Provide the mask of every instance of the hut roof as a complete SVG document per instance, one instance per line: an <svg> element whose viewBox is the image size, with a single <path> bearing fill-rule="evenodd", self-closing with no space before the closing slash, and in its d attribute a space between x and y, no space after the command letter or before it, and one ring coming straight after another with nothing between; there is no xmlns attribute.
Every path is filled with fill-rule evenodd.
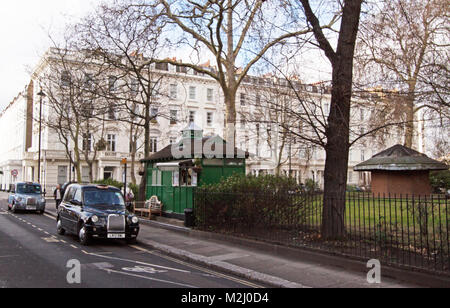
<svg viewBox="0 0 450 308"><path fill-rule="evenodd" d="M174 145L170 145L166 147L160 151L154 154L147 158L141 160L141 162L155 162L170 161L186 159L193 159L199 157L206 158L215 158L220 154L224 157L217 157L220 158L226 158L226 146L227 148L226 141L218 136L211 136L207 137L203 137L201 141L201 147L200 151L196 148L194 139L190 139L190 149L184 152L182 157L174 157L173 152L173 147L179 147L184 143L186 143L187 139L182 140ZM236 148L234 148L234 158L241 157L247 158L251 155L247 152ZM214 142L211 147L212 153L202 153L206 142L211 141L211 143L213 138L215 138ZM215 152L215 145L222 142L223 146L221 153L219 151Z"/></svg>
<svg viewBox="0 0 450 308"><path fill-rule="evenodd" d="M396 145L375 155L370 159L361 163L354 167L354 171L372 171L376 170L399 171L414 171L437 170L447 170L448 166L445 164L430 158L426 155L401 145Z"/></svg>

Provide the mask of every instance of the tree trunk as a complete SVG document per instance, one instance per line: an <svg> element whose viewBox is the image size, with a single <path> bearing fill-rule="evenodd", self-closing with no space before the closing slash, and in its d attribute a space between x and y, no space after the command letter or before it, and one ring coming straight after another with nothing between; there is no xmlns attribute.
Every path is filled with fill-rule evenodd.
<svg viewBox="0 0 450 308"><path fill-rule="evenodd" d="M134 130L133 132L134 125L132 124L130 124L130 139L131 147L130 151L131 159L131 172L130 170L131 176L131 180L133 185L136 185L137 179L136 181L135 170L136 155L137 147L136 142L134 138Z"/></svg>
<svg viewBox="0 0 450 308"><path fill-rule="evenodd" d="M233 147L233 150L236 145L236 109L235 105L236 99L236 91L232 90L230 90L231 93L227 93L225 96L226 112L226 123L225 136L224 136L227 143L232 143Z"/></svg>
<svg viewBox="0 0 450 308"><path fill-rule="evenodd" d="M343 14L337 49L335 54L331 58L333 72L332 83L331 112L328 121L328 126L326 130L327 142L325 149L326 153L326 160L324 176L324 193L322 225L322 239L339 239L345 237L345 203L348 165L349 141L350 104L352 93L353 69L353 62L356 38L358 31L361 7L362 1L358 0L346 1L343 10Z"/></svg>
<svg viewBox="0 0 450 308"><path fill-rule="evenodd" d="M146 159L149 157L150 153L150 105L150 98L148 98L147 101L145 108L145 112L144 135L144 158ZM145 202L146 196L147 174L147 167L145 164L144 169L144 174L141 179L141 181L139 187L138 202Z"/></svg>
<svg viewBox="0 0 450 308"><path fill-rule="evenodd" d="M414 118L415 114L414 110L416 81L414 79L409 82L408 91L408 95L406 99L406 104L405 109L406 116L405 139L405 146L411 148L413 147L414 135L415 130L414 125Z"/></svg>

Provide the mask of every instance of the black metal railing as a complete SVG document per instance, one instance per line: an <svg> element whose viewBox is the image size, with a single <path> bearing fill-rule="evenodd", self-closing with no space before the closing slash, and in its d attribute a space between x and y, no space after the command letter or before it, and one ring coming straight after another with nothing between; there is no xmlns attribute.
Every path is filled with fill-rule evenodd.
<svg viewBox="0 0 450 308"><path fill-rule="evenodd" d="M302 246L365 259L377 259L386 264L403 266L450 274L449 216L448 199L442 195L420 196L396 195L375 195L367 193L346 193L345 210L339 216L344 227L343 236L332 239L322 237L322 226L324 197L320 194L309 194L288 192L266 193L214 193L198 188L194 195L194 207L197 229L262 240L292 246ZM332 211L339 206L337 200L329 200Z"/></svg>

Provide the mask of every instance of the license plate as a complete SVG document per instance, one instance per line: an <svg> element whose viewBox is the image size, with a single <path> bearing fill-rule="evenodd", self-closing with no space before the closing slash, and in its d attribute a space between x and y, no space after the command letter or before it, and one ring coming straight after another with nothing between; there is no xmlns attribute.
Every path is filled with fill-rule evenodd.
<svg viewBox="0 0 450 308"><path fill-rule="evenodd" d="M110 239L123 239L125 238L125 234L108 234L107 238L108 237Z"/></svg>
<svg viewBox="0 0 450 308"><path fill-rule="evenodd" d="M26 206L26 210L36 210L36 207L34 206Z"/></svg>

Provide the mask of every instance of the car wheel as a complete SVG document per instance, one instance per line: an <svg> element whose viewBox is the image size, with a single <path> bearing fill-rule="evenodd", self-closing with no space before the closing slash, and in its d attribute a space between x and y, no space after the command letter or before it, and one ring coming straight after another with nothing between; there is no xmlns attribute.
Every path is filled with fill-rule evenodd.
<svg viewBox="0 0 450 308"><path fill-rule="evenodd" d="M9 203L7 206L7 210L10 211L11 211L11 206Z"/></svg>
<svg viewBox="0 0 450 308"><path fill-rule="evenodd" d="M60 219L58 217L57 224L57 232L59 235L63 235L65 234L65 230L62 228L62 224Z"/></svg>
<svg viewBox="0 0 450 308"><path fill-rule="evenodd" d="M90 239L86 229L85 225L82 225L78 233L79 240L81 244L85 246L89 245Z"/></svg>
<svg viewBox="0 0 450 308"><path fill-rule="evenodd" d="M37 210L37 214L42 215L44 214L44 211L43 210L39 210L38 212Z"/></svg>

